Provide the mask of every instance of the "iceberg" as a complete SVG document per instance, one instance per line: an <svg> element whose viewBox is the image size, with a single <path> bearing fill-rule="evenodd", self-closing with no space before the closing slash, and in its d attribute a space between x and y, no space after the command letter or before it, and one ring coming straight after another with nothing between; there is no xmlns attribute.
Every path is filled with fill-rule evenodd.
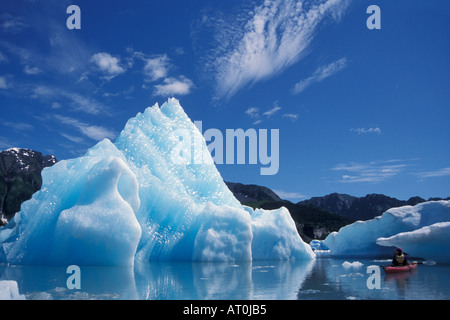
<svg viewBox="0 0 450 320"><path fill-rule="evenodd" d="M89 149L85 155L76 159L64 160L42 171L43 183L41 190L35 193L30 200L22 204L21 210L0 232L0 260L12 264L81 265L132 265L137 261L247 261L262 259L314 259L315 255L308 244L303 242L287 209L270 210L255 210L241 205L225 184L212 159L202 134L186 114L176 99L170 99L160 107L156 104L130 119L114 143L106 139Z"/></svg>
<svg viewBox="0 0 450 320"><path fill-rule="evenodd" d="M450 201L427 201L415 206L406 206L390 209L380 216L368 221L358 221L342 228L337 232L331 233L322 243L330 249L329 256L354 257L374 257L392 255L392 246L399 246L411 255L428 259L436 253L447 250L449 242L445 233L448 228L446 222L450 222Z"/></svg>
<svg viewBox="0 0 450 320"><path fill-rule="evenodd" d="M295 259L303 257L311 258L316 257L310 246L302 241L298 233L294 222L286 208L282 207L275 210L268 210L258 209L250 211L252 222L253 239L252 244L252 249L253 257L257 260L284 260Z"/></svg>
<svg viewBox="0 0 450 320"><path fill-rule="evenodd" d="M376 244L383 246L392 246L401 247L406 253L412 253L416 256L443 263L450 263L450 253L449 249L450 245L450 222L441 222L409 232L400 233L390 237L377 239Z"/></svg>
<svg viewBox="0 0 450 320"><path fill-rule="evenodd" d="M45 168L42 173L43 183L41 190L35 193L29 201L23 203L20 211L0 233L0 237L3 241L2 248L5 262L13 264L23 264L70 265L72 261L76 264L113 265L127 264L131 263L140 238L141 229L134 212L139 208L138 185L135 175L131 172L117 148L109 140L104 140L88 151L84 157L62 161L49 168Z"/></svg>

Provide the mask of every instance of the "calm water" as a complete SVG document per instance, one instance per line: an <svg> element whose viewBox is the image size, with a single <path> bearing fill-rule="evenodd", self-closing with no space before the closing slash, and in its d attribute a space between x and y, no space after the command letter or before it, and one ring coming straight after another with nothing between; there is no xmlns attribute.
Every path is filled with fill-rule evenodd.
<svg viewBox="0 0 450 320"><path fill-rule="evenodd" d="M133 268L105 267L81 267L81 289L69 290L65 284L69 275L63 267L0 266L0 280L17 280L20 294L24 294L27 299L169 299L173 300L192 299L236 299L240 300L253 299L275 300L336 299L450 299L450 265L437 264L432 266L420 265L417 271L388 278L381 270L381 289L368 290L366 283L370 274L366 273L368 265L384 265L388 262L373 260L343 260L324 258L309 262L285 262L263 261L233 264L227 263L157 263L137 265ZM362 263L359 267L346 268L341 264L345 261Z"/></svg>

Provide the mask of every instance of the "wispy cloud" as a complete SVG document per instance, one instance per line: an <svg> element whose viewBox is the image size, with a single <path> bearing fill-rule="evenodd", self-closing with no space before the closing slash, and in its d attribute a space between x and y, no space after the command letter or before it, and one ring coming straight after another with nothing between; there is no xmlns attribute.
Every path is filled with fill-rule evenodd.
<svg viewBox="0 0 450 320"><path fill-rule="evenodd" d="M183 75L175 76L176 77L170 75L171 70L176 69L169 58L166 54L152 55L147 54L140 51L136 51L132 48L128 48L127 50L130 56L127 58L129 67L135 66L136 60L143 62L142 72L144 76L144 83L141 87L146 89L151 88L150 83L156 83L153 86L153 96L162 96L185 95L189 94L194 87L193 81Z"/></svg>
<svg viewBox="0 0 450 320"><path fill-rule="evenodd" d="M375 161L368 163L358 163L340 164L331 169L331 170L342 172L342 175L339 182L348 183L362 183L360 182L376 183L384 181L398 175L403 172L408 167L412 165L406 161L396 160L387 160L385 161Z"/></svg>
<svg viewBox="0 0 450 320"><path fill-rule="evenodd" d="M85 140L83 138L71 135L65 133L61 133L60 131L60 135L72 142L79 144L84 143L85 143Z"/></svg>
<svg viewBox="0 0 450 320"><path fill-rule="evenodd" d="M33 129L34 128L31 124L20 122L11 122L0 119L0 123L4 126L8 127L16 131L29 131Z"/></svg>
<svg viewBox="0 0 450 320"><path fill-rule="evenodd" d="M15 34L20 32L28 27L29 26L25 23L25 19L22 17L14 16L8 13L4 13L0 15L0 30L4 32L9 33Z"/></svg>
<svg viewBox="0 0 450 320"><path fill-rule="evenodd" d="M28 75L36 75L42 72L42 70L40 68L36 67L32 67L28 65L27 64L24 68L24 72Z"/></svg>
<svg viewBox="0 0 450 320"><path fill-rule="evenodd" d="M269 117L273 116L276 113L283 108L279 107L276 103L273 108L263 113L264 116Z"/></svg>
<svg viewBox="0 0 450 320"><path fill-rule="evenodd" d="M167 55L161 55L156 57L152 58L145 59L145 65L143 71L144 73L147 77L148 81L152 81L150 82L156 81L167 76L169 67L170 65Z"/></svg>
<svg viewBox="0 0 450 320"><path fill-rule="evenodd" d="M211 66L215 73L217 97L228 97L236 93L242 87L276 75L302 58L314 37L317 27L328 16L337 20L340 19L350 0L315 0L315 1L305 1L305 0L266 0L264 3L247 11L246 15L241 15L241 18L233 21L218 19L222 36L216 38L218 45L206 65ZM242 16L246 16L246 19L242 21Z"/></svg>
<svg viewBox="0 0 450 320"><path fill-rule="evenodd" d="M375 127L371 128L353 128L349 130L358 134L365 134L370 133L381 134L381 129L378 127Z"/></svg>
<svg viewBox="0 0 450 320"><path fill-rule="evenodd" d="M15 143L17 143L17 141L12 142L9 138L7 138L0 136L0 149L7 149L15 146Z"/></svg>
<svg viewBox="0 0 450 320"><path fill-rule="evenodd" d="M275 101L272 108L268 110L263 112L261 116L260 110L259 108L253 107L248 108L245 112L246 115L250 118L254 120L253 125L256 125L261 123L266 118L270 118L277 114L282 108L279 106L277 101ZM282 120L283 119L288 119L294 121L295 121L299 118L297 114L287 113L281 115Z"/></svg>
<svg viewBox="0 0 450 320"><path fill-rule="evenodd" d="M104 114L108 114L110 108L93 98L82 94L65 90L60 89L50 86L38 86L34 88L33 87L31 97L33 98L37 98L45 100L49 100L52 102L52 106L61 106L61 103L54 100L63 100L68 101L69 104L74 111L80 111L89 114L96 115L101 113Z"/></svg>
<svg viewBox="0 0 450 320"><path fill-rule="evenodd" d="M117 133L111 130L104 127L95 125L91 125L74 118L60 115L54 115L55 119L62 123L62 124L71 126L77 129L84 135L92 140L99 141L106 138L110 139L114 139L117 135ZM65 135L66 138L74 142L77 139L72 136Z"/></svg>
<svg viewBox="0 0 450 320"><path fill-rule="evenodd" d="M320 82L342 70L347 66L347 61L345 57L326 65L319 67L311 76L296 83L292 91L295 94L299 94L307 88L314 83Z"/></svg>
<svg viewBox="0 0 450 320"><path fill-rule="evenodd" d="M246 114L251 118L256 119L260 117L259 113L259 109L254 107L250 107L252 108L248 108L245 112L245 114Z"/></svg>
<svg viewBox="0 0 450 320"><path fill-rule="evenodd" d="M450 167L446 167L446 168L439 169L434 171L423 172L419 172L417 175L421 178L425 179L426 178L441 177L446 176L450 176Z"/></svg>
<svg viewBox="0 0 450 320"><path fill-rule="evenodd" d="M0 51L0 63L8 63L9 61L8 57Z"/></svg>
<svg viewBox="0 0 450 320"><path fill-rule="evenodd" d="M288 114L284 114L283 113L282 118L286 118L292 120L292 121L296 121L298 118L298 114L286 113Z"/></svg>
<svg viewBox="0 0 450 320"><path fill-rule="evenodd" d="M45 23L45 28L40 29L33 25L30 26L34 31L38 33L40 37L48 37L48 45L46 48L44 43L43 50L39 50L35 47L25 46L2 39L0 41L0 47L4 48L7 53L13 57L17 57L20 63L24 68L24 72L38 70L32 68L39 68L43 73L54 72L67 75L72 74L78 76L80 72L85 72L93 53L90 48L73 33L67 33L61 25L61 23L51 20Z"/></svg>
<svg viewBox="0 0 450 320"><path fill-rule="evenodd" d="M8 89L9 85L8 84L5 76L0 76L0 89Z"/></svg>

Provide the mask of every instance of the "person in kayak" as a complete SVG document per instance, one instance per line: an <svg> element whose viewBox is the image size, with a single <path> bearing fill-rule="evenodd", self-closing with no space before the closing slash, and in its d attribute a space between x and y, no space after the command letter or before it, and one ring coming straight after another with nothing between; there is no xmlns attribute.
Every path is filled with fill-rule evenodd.
<svg viewBox="0 0 450 320"><path fill-rule="evenodd" d="M392 265L395 266L404 266L408 265L407 257L407 254L403 252L404 251L400 248L396 248L392 262Z"/></svg>

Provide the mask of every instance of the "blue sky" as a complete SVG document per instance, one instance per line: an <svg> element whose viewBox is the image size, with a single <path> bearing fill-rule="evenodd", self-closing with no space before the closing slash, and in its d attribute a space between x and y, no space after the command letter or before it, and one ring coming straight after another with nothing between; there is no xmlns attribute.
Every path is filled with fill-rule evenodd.
<svg viewBox="0 0 450 320"><path fill-rule="evenodd" d="M3 0L0 4L0 148L23 147L53 154L60 160L80 156L103 137L114 140L129 118L157 102L161 105L168 97L176 97L192 120L202 120L204 129L280 129L280 165L278 173L272 176L260 176L260 165L217 165L225 180L264 185L273 189L283 197L294 201L335 192L363 196L369 193L382 193L402 199L417 195L427 198L433 196L449 197L450 177L449 130L450 72L450 2L446 0L424 1L351 0L183 1L179 0L117 1ZM68 30L66 8L74 3L81 8L81 30ZM368 30L366 8L373 3L381 8L381 30Z"/></svg>

